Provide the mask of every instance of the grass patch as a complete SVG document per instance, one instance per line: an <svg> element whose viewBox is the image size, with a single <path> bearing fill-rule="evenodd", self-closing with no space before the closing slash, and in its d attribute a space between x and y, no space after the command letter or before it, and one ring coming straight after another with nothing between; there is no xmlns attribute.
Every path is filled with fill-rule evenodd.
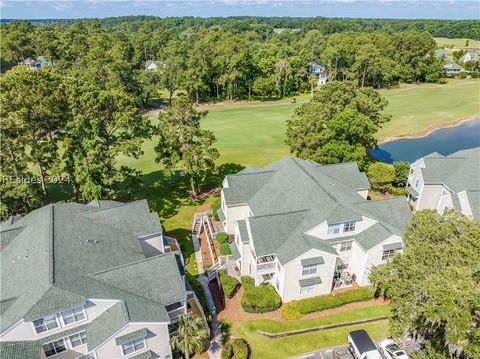
<svg viewBox="0 0 480 359"><path fill-rule="evenodd" d="M452 44L454 49L462 49L479 48L480 46L480 41L478 40L469 39L465 38L453 38L435 37L434 39L439 47L450 47ZM465 46L467 39L469 43L468 47Z"/></svg>
<svg viewBox="0 0 480 359"><path fill-rule="evenodd" d="M256 333L257 330L261 330L275 332L308 328L317 326L371 318L387 315L388 311L388 305L384 304L350 310L324 317L308 320L303 320L292 322L279 322L271 320L258 320L232 324L232 336L246 338L252 349L252 358L273 359L285 358L318 349L333 346L345 344L347 341L347 336L350 331L360 329L365 329L373 339L379 339L385 337L388 332L388 320L320 331L287 337L272 339L261 336Z"/></svg>
<svg viewBox="0 0 480 359"><path fill-rule="evenodd" d="M362 308L351 309L327 316L311 319L300 320L283 322L274 320L264 319L246 322L245 328L251 331L257 331L259 330L271 333L278 333L315 327L332 324L342 323L366 319L387 316L390 312L389 304L381 304L379 305L374 305Z"/></svg>

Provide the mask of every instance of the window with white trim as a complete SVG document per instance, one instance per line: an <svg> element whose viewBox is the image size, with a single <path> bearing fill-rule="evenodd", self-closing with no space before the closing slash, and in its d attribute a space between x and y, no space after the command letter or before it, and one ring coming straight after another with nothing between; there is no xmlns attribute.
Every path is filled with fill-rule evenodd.
<svg viewBox="0 0 480 359"><path fill-rule="evenodd" d="M418 188L419 184L419 179L417 179L415 183L415 188L419 189Z"/></svg>
<svg viewBox="0 0 480 359"><path fill-rule="evenodd" d="M340 245L339 251L342 252L346 251L350 251L352 248L352 241L347 241L349 242L342 242Z"/></svg>
<svg viewBox="0 0 480 359"><path fill-rule="evenodd" d="M277 261L277 268L278 272L282 272L281 271L282 266L281 266L280 262Z"/></svg>
<svg viewBox="0 0 480 359"><path fill-rule="evenodd" d="M141 338L122 344L122 350L123 356L126 356L146 348L146 343L144 338Z"/></svg>
<svg viewBox="0 0 480 359"><path fill-rule="evenodd" d="M311 284L313 285L309 285L301 286L300 289L300 295L310 294L314 293L315 289L315 285Z"/></svg>
<svg viewBox="0 0 480 359"><path fill-rule="evenodd" d="M317 273L317 264L314 264L310 265L302 266L302 276L305 276L315 274Z"/></svg>
<svg viewBox="0 0 480 359"><path fill-rule="evenodd" d="M83 306L79 306L62 312L62 318L65 325L66 326L86 319L85 311L84 310Z"/></svg>
<svg viewBox="0 0 480 359"><path fill-rule="evenodd" d="M72 348L73 348L86 344L86 332L84 331L80 333L79 333L69 336L69 338Z"/></svg>
<svg viewBox="0 0 480 359"><path fill-rule="evenodd" d="M390 258L395 254L396 250L384 250L382 256L382 260L386 260Z"/></svg>
<svg viewBox="0 0 480 359"><path fill-rule="evenodd" d="M327 235L331 235L338 234L340 233L341 225L341 224L337 223L339 224L334 224L328 225L327 234Z"/></svg>
<svg viewBox="0 0 480 359"><path fill-rule="evenodd" d="M279 279L276 279L276 289L279 290L280 288L280 283Z"/></svg>
<svg viewBox="0 0 480 359"><path fill-rule="evenodd" d="M48 357L58 354L62 352L67 351L64 340L60 339L49 343L43 344L43 348L45 356Z"/></svg>
<svg viewBox="0 0 480 359"><path fill-rule="evenodd" d="M346 262L340 262L342 263L338 263L336 267L336 271L340 272L348 268L348 263Z"/></svg>
<svg viewBox="0 0 480 359"><path fill-rule="evenodd" d="M350 222L345 222L343 228L343 232L351 232L355 231L355 227L356 223L355 221L348 221Z"/></svg>
<svg viewBox="0 0 480 359"><path fill-rule="evenodd" d="M74 358L77 359L96 359L95 355L93 354L95 353L90 353Z"/></svg>
<svg viewBox="0 0 480 359"><path fill-rule="evenodd" d="M56 316L57 315L51 315L33 321L33 324L37 334L58 328L59 326Z"/></svg>

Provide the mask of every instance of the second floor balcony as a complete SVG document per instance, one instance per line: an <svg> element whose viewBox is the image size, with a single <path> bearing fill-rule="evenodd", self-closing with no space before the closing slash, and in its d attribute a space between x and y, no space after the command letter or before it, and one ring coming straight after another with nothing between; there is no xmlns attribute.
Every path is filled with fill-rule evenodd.
<svg viewBox="0 0 480 359"><path fill-rule="evenodd" d="M250 258L252 265L253 271L257 274L263 274L274 273L275 271L276 261L276 257L273 255L269 255L256 257L252 250L251 252L250 250Z"/></svg>

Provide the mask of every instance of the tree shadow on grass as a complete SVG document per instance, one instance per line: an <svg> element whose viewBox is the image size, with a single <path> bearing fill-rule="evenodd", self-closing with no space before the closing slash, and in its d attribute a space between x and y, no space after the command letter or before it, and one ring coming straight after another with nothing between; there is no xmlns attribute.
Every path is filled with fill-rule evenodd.
<svg viewBox="0 0 480 359"><path fill-rule="evenodd" d="M125 201L142 199L146 198L152 211L156 211L163 219L172 217L177 214L180 208L187 205L201 205L205 199L193 199L190 195L190 186L189 177L178 173L168 176L162 171L156 171L141 176L139 185L127 189L127 185L123 185L120 191L119 199ZM217 167L215 171L206 175L204 180L200 183L201 191L205 192L215 188L221 187L221 183L226 175L238 172L244 167L234 163L227 163Z"/></svg>

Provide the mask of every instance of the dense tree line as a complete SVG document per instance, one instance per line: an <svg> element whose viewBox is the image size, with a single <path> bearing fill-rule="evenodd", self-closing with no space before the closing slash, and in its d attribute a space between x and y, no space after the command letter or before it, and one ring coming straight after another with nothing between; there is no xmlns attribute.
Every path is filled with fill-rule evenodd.
<svg viewBox="0 0 480 359"><path fill-rule="evenodd" d="M247 16L227 17L211 17L207 18L193 17L179 17L160 18L152 16L126 16L122 17L112 17L99 20L102 26L111 29L127 31L136 31L142 27L147 26L152 30L158 28L175 28L181 31L191 28L204 28L219 27L225 30L238 32L253 31L262 31L269 34L275 29L293 29L318 30L324 35L348 31L362 32L381 31L392 33L407 31L425 31L436 37L480 39L480 22L476 20L415 19L383 19L339 18L311 17L307 18L299 17L251 17ZM74 20L36 20L35 23L46 24L69 24ZM84 18L83 22L93 21Z"/></svg>
<svg viewBox="0 0 480 359"><path fill-rule="evenodd" d="M309 91L315 80L307 71L307 64L313 60L322 62L325 66L329 80L350 80L361 86L384 87L402 82L436 82L444 75L441 60L433 55L436 45L429 32L410 31L395 33L381 32L337 32L327 36L320 30L286 30L276 33L263 22L240 31L226 26L192 27L179 32L185 19L167 19L170 27L154 27L147 21L136 29L122 28L113 30L103 26L97 21L77 21L61 25L36 25L26 22L12 22L2 25L1 59L2 73L29 57L42 56L53 62L54 67L64 75L89 77L100 83L116 84L135 97L139 104L145 104L161 88L165 88L171 96L176 90L183 89L196 101L203 99L236 99L256 97L263 98L278 98ZM148 73L143 69L147 60L158 60L159 68L157 73Z"/></svg>

